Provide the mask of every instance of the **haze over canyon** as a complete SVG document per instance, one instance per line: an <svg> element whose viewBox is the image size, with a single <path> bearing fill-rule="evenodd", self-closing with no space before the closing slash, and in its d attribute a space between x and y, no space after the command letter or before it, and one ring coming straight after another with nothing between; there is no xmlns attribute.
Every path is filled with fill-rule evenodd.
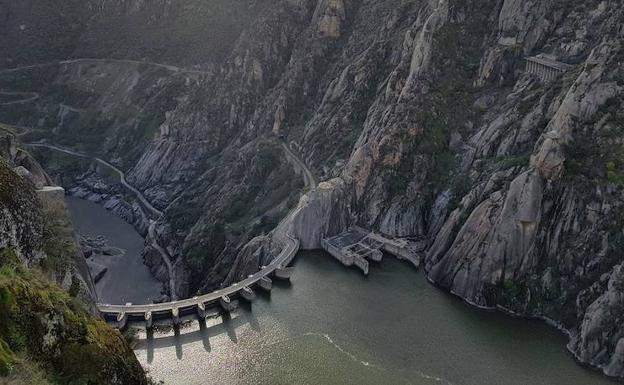
<svg viewBox="0 0 624 385"><path fill-rule="evenodd" d="M620 382L624 376L624 8L619 0L0 0L0 383L23 384L175 384L314 383L585 384ZM481 354L490 366L458 361ZM540 365L536 356L554 364L550 371Z"/></svg>

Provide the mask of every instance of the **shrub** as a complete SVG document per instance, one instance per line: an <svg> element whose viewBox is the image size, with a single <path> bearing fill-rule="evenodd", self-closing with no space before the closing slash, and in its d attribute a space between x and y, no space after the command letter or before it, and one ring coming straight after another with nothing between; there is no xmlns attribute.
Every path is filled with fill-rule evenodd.
<svg viewBox="0 0 624 385"><path fill-rule="evenodd" d="M111 377L117 378L119 384L146 384L147 380L136 358L119 333L87 312L82 305L39 272L26 270L21 264L12 250L4 250L0 255L0 375L5 376L11 373L13 367L24 365L41 367L50 381L56 384L91 384L108 383Z"/></svg>

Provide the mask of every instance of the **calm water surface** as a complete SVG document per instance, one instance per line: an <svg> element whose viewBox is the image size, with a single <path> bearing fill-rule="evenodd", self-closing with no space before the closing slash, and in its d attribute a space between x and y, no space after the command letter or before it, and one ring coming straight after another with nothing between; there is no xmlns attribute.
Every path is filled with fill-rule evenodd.
<svg viewBox="0 0 624 385"><path fill-rule="evenodd" d="M216 316L203 323L194 322L178 331L159 331L149 338L142 332L135 351L140 361L153 377L168 384L194 385L217 384L338 384L496 385L593 385L614 383L601 375L577 365L565 349L566 338L541 322L514 319L498 314L478 312L428 284L422 275L405 264L388 257L380 265L373 267L368 278L353 270L345 269L325 253L307 252L298 255L291 285L276 285L269 296L260 296L250 307L242 307L230 316Z"/></svg>
<svg viewBox="0 0 624 385"><path fill-rule="evenodd" d="M107 267L108 271L96 285L96 289L99 301L103 303L118 304L124 304L130 302L137 304L151 303L160 296L161 285L151 274L147 266L143 264L141 253L144 244L144 240L133 227L100 205L89 201L71 197L66 197L73 224L80 234L93 237L101 234L107 239L108 245L124 250L124 255L95 257L97 262Z"/></svg>

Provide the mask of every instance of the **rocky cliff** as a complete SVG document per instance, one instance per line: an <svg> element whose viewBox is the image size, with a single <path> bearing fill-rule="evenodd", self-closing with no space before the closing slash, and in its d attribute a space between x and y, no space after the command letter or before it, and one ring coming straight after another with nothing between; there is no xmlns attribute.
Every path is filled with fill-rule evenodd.
<svg viewBox="0 0 624 385"><path fill-rule="evenodd" d="M89 148L123 168L131 182L164 213L156 225L155 238L171 254L178 269L190 278L180 295L209 290L257 268L275 253L269 232L289 213L289 226L305 247L317 247L321 238L355 223L395 237L416 238L428 242L424 265L430 281L476 305L549 320L570 334L570 349L579 359L615 376L624 376L624 348L621 232L624 177L622 93L624 87L622 10L618 1L422 0L322 0L240 1L230 11L216 0L214 9L229 38L213 33L209 26L189 19L198 29L193 36L180 26L154 45L130 40L115 50L98 40L113 23L141 26L140 35L162 28L162 19L174 24L208 9L192 1L183 9L174 1L104 1L101 7L86 8L89 17L67 58L76 58L89 51L105 61L67 63L40 70L24 69L0 74L2 88L41 94L32 104L0 108L0 118L32 128L24 140L49 140L84 147L97 132L105 145L93 144ZM542 54L565 65L565 71L549 81L527 72L525 58ZM323 184L299 201L306 188L281 144L286 143ZM190 40L220 49L179 51L165 49L169 44ZM81 108L73 120L60 119L62 104ZM84 122L98 122L76 140L72 133L85 128ZM92 118L102 105L108 112ZM152 64L126 61L147 59ZM157 62L181 67L158 67ZM69 187L81 181L70 177Z"/></svg>
<svg viewBox="0 0 624 385"><path fill-rule="evenodd" d="M147 383L144 373L123 337L95 316L94 289L84 258L77 245L64 203L64 192L48 185L49 178L27 153L16 147L12 133L0 132L2 144L0 165L0 381L11 383L46 384L50 383L75 384L100 383L123 384L138 384Z"/></svg>

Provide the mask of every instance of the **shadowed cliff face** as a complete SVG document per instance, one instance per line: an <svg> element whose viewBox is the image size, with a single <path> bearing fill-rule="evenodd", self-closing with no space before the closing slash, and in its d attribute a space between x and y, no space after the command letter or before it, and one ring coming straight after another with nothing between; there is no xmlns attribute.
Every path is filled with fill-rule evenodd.
<svg viewBox="0 0 624 385"><path fill-rule="evenodd" d="M624 85L622 11L617 1L488 1L286 0L272 2L239 2L230 9L216 1L214 9L192 2L177 8L175 2L105 2L102 7L86 7L91 16L71 54L76 57L87 51L122 59L140 59L179 65L185 69L124 62L74 63L59 67L44 79L30 71L0 75L0 85L20 91L41 92L41 98L19 110L0 107L0 117L13 123L39 126L27 136L70 143L86 122L98 122L83 137L101 134L105 145L91 147L125 169L131 182L165 213L156 226L156 238L173 256L180 276L189 277L180 294L207 291L259 267L273 256L266 234L296 205L303 186L280 147L280 135L295 150L320 181L333 180L311 196L293 224L304 245L317 245L321 237L354 223L394 236L428 239L429 245L424 263L430 280L478 306L503 308L525 315L549 318L571 333L570 348L580 360L600 367L609 375L624 376L621 273L621 212L624 175L622 93ZM525 72L524 57L546 53L574 66L549 84ZM111 25L129 26L137 20L136 38L118 46L98 42ZM214 12L228 39L191 16ZM93 190L92 173L72 176L68 184ZM72 119L61 119L63 102L82 105ZM64 89L51 94L49 84L62 84ZM147 34L158 37L155 43L138 39ZM189 49L171 48L182 41ZM176 23L188 19L188 30ZM159 34L166 23L171 34ZM104 105L106 113L94 116Z"/></svg>

